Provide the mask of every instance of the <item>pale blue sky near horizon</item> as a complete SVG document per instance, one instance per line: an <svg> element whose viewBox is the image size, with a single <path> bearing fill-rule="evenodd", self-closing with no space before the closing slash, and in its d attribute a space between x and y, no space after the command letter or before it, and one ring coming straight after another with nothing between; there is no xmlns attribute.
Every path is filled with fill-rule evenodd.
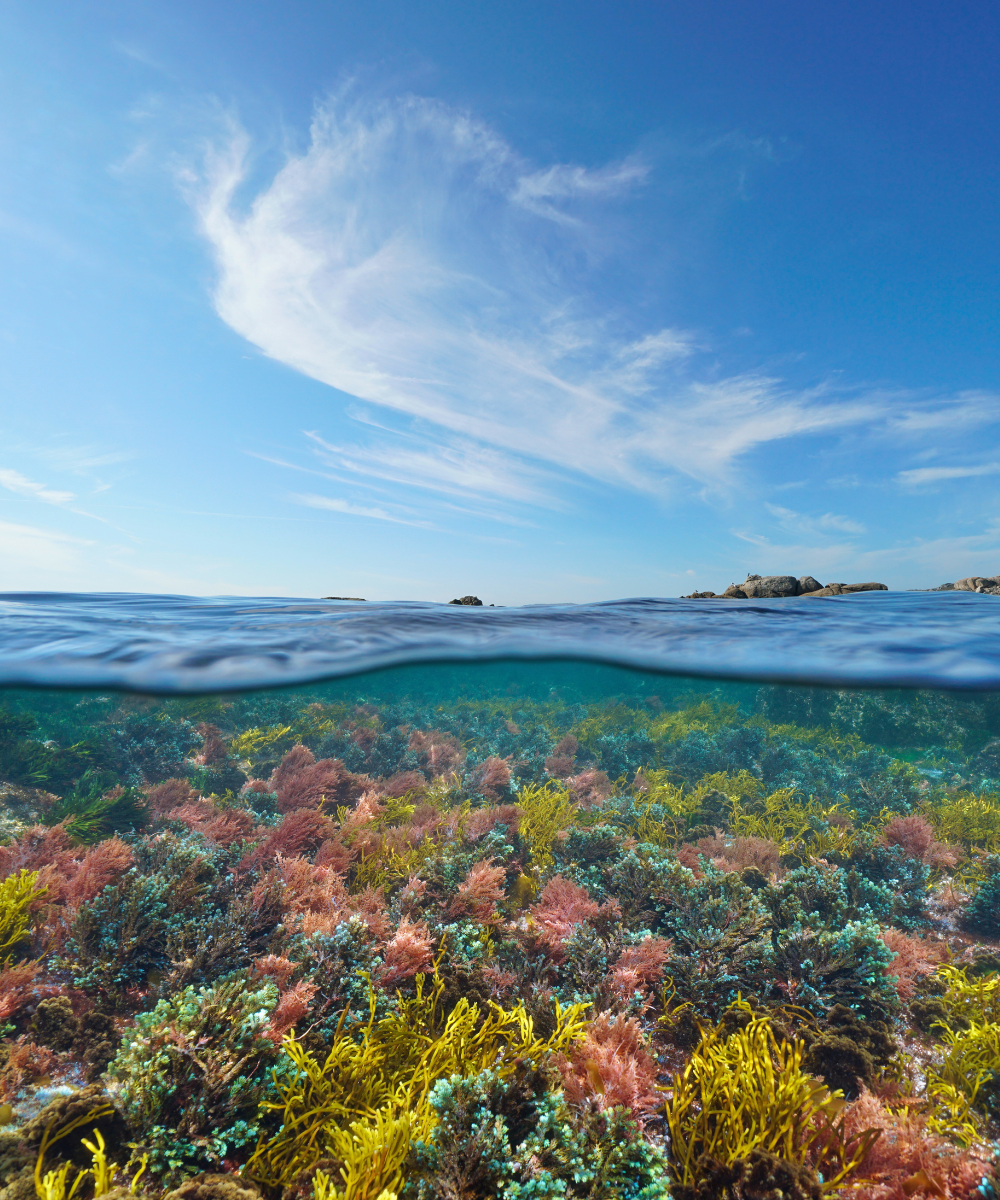
<svg viewBox="0 0 1000 1200"><path fill-rule="evenodd" d="M5 3L0 13L0 588L446 600L471 591L498 605L719 590L750 571L925 588L972 573L1000 573L1000 374L998 370L1000 9L986 3L621 2L230 2Z"/></svg>

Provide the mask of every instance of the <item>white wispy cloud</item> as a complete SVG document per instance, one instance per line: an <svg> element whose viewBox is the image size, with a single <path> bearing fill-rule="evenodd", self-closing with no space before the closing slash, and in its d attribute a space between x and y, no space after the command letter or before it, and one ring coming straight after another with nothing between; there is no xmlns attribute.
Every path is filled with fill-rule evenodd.
<svg viewBox="0 0 1000 1200"><path fill-rule="evenodd" d="M423 486L461 487L480 456L493 455L484 487L530 504L552 494L544 473L552 468L659 494L679 475L716 487L728 480L739 457L766 443L883 420L890 405L876 396L789 387L770 375L751 372L723 375L705 353L696 330L638 327L632 314L608 307L592 291L582 262L599 246L607 209L650 181L650 166L638 157L596 167L529 164L498 134L472 116L414 96L368 104L340 96L316 112L308 149L292 156L247 205L242 200L254 160L249 137L239 128L209 157L203 179L186 183L219 268L214 300L220 317L269 356L336 389L447 431L439 454L331 449L352 472L382 469L387 477Z"/></svg>
<svg viewBox="0 0 1000 1200"><path fill-rule="evenodd" d="M0 468L0 485L19 495L57 505L65 505L75 500L75 494L71 492L53 489L28 478L15 469Z"/></svg>
<svg viewBox="0 0 1000 1200"><path fill-rule="evenodd" d="M381 508L365 506L339 498L329 497L317 494L291 494L290 498L293 502L312 508L375 519L393 523L426 528L431 527L429 522L397 516Z"/></svg>
<svg viewBox="0 0 1000 1200"><path fill-rule="evenodd" d="M905 470L898 473L897 478L903 484L909 486L920 486L949 480L978 477L1000 473L1000 463L994 462L979 465L944 467L930 467Z"/></svg>
<svg viewBox="0 0 1000 1200"><path fill-rule="evenodd" d="M1000 422L1000 397L997 393L977 390L960 392L953 397L925 398L916 404L910 396L900 396L889 423L890 433L922 437L929 433L963 436L972 430Z"/></svg>
<svg viewBox="0 0 1000 1200"><path fill-rule="evenodd" d="M583 222L553 202L579 198L613 196L625 193L644 181L649 173L649 166L636 157L595 170L558 163L545 169L520 175L510 195L513 203L563 224L578 225ZM502 151L507 149L497 142Z"/></svg>
<svg viewBox="0 0 1000 1200"><path fill-rule="evenodd" d="M333 445L314 431L306 434L314 442L321 460L333 468L394 483L455 496L500 498L558 508L558 502L542 489L537 472L530 473L515 459L492 448L467 439L452 438L445 444L431 443L424 439L412 439L412 444L397 445L387 439L375 447Z"/></svg>
<svg viewBox="0 0 1000 1200"><path fill-rule="evenodd" d="M787 530L809 534L819 534L831 532L858 535L866 534L866 528L862 523L842 515L827 513L817 516L806 515L765 501L765 509L778 519L780 526Z"/></svg>

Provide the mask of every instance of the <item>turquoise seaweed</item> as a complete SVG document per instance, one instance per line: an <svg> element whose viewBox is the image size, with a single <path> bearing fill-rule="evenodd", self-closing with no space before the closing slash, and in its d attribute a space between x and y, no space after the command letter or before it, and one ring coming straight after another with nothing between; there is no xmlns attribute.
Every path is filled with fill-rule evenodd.
<svg viewBox="0 0 1000 1200"><path fill-rule="evenodd" d="M173 997L160 1000L150 1012L140 1014L108 1070L116 1082L115 1103L134 1132L142 1152L148 1154L150 1170L170 1180L220 1165L225 1157L255 1143L260 1133L259 1104L273 1093L272 1069L278 1061L278 1047L264 1034L278 998L277 988L270 982L251 987L242 975L199 989L189 987Z"/></svg>

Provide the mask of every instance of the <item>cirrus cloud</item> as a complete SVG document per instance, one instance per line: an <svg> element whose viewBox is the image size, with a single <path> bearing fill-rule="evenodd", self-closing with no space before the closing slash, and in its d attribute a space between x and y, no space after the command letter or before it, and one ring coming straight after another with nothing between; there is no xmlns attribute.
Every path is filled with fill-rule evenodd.
<svg viewBox="0 0 1000 1200"><path fill-rule="evenodd" d="M715 486L726 479L739 458L761 444L876 420L887 410L878 400L816 388L794 390L772 376L751 372L722 376L691 329L640 327L629 313L606 307L590 292L584 261L603 253L601 227L609 205L622 203L647 183L651 168L638 155L592 169L574 165L532 166L486 124L434 101L412 97L367 104L339 97L317 110L306 151L292 155L246 207L240 204L254 157L248 134L234 126L225 145L210 154L203 178L187 182L219 271L214 300L221 319L271 357L346 393L440 429L467 446L487 447L502 471L516 478L550 467L602 482L659 494L678 475ZM439 454L442 478L454 472L455 442Z"/></svg>
<svg viewBox="0 0 1000 1200"><path fill-rule="evenodd" d="M530 163L487 124L436 101L410 96L365 102L346 91L317 108L306 148L291 154L264 184L256 183L254 146L236 123L185 183L218 268L213 300L219 317L267 356L381 410L388 425L365 445L315 442L326 462L368 488L378 479L386 486L457 494L474 489L495 504L562 507L567 483L598 483L662 497L684 479L710 494L730 490L749 455L794 439L832 440L854 432L903 456L1000 420L1000 399L985 391L936 396L882 386L792 386L770 370L723 371L708 337L694 329L648 323L626 284L609 297L600 285L600 265L622 251L619 210L653 182L654 165L637 154L596 166ZM927 467L895 474L907 486L963 475ZM857 534L850 518L826 514L824 527ZM785 484L780 465L767 473L769 488Z"/></svg>
<svg viewBox="0 0 1000 1200"><path fill-rule="evenodd" d="M899 472L897 479L906 486L919 486L957 479L980 477L1000 473L1000 463L995 462L985 464L966 466L916 468Z"/></svg>
<svg viewBox="0 0 1000 1200"><path fill-rule="evenodd" d="M18 495L56 505L64 505L71 502L75 499L74 493L50 488L28 478L16 469L0 469L0 485Z"/></svg>

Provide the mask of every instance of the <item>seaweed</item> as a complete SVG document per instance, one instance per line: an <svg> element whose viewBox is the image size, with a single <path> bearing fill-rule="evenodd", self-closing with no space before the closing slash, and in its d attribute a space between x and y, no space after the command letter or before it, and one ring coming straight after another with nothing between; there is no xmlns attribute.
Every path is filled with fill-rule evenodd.
<svg viewBox="0 0 1000 1200"><path fill-rule="evenodd" d="M111 761L120 778L126 786L138 786L144 783L155 783L182 774L188 754L197 746L199 738L195 729L188 720L171 721L164 711L143 712L123 710L118 719L112 723L106 734Z"/></svg>
<svg viewBox="0 0 1000 1200"><path fill-rule="evenodd" d="M519 836L528 848L531 866L538 875L542 875L554 866L553 847L558 835L572 824L578 809L572 801L565 787L553 781L543 785L528 785L518 792L518 806L520 811Z"/></svg>
<svg viewBox="0 0 1000 1200"><path fill-rule="evenodd" d="M92 845L106 838L142 827L149 820L144 795L138 787L121 787L112 773L88 768L73 787L45 814L44 823L51 826L62 824L75 843L86 845Z"/></svg>
<svg viewBox="0 0 1000 1200"><path fill-rule="evenodd" d="M726 1035L725 1023L705 1030L689 1061L674 1078L673 1092L665 1107L671 1137L674 1190L678 1197L700 1196L702 1177L719 1167L741 1173L752 1151L763 1151L786 1164L790 1177L801 1176L803 1166L820 1170L822 1193L832 1193L862 1159L877 1134L870 1132L849 1140L845 1135L839 1097L803 1070L804 1042L777 1038L766 1016L754 1016L748 1004L737 1002L748 1018L743 1026Z"/></svg>
<svg viewBox="0 0 1000 1200"><path fill-rule="evenodd" d="M1000 927L1000 853L986 856L982 863L982 880L968 904L962 918L964 926L970 930L993 935Z"/></svg>
<svg viewBox="0 0 1000 1200"><path fill-rule="evenodd" d="M6 707L0 707L0 779L25 786L50 789L60 791L69 786L89 767L102 760L101 747L93 737L86 737L68 746L61 747L53 741L27 736L39 730L39 722L31 712L13 711Z"/></svg>
<svg viewBox="0 0 1000 1200"><path fill-rule="evenodd" d="M802 1060L805 1069L823 1079L828 1087L855 1098L863 1087L871 1088L876 1082L876 1076L888 1066L898 1051L886 1021L877 1019L859 1020L856 1013L842 1004L835 1004L825 1015L816 1033L812 1037L809 1027L805 1027L803 1039L808 1048Z"/></svg>
<svg viewBox="0 0 1000 1200"><path fill-rule="evenodd" d="M490 1067L501 1079L509 1078L524 1060L539 1061L560 1050L581 1033L583 1005L562 1009L555 1004L555 1027L546 1040L535 1036L532 1021L522 1004L508 1011L492 1002L485 1013L463 996L447 1013L441 1003L445 982L436 974L425 989L426 977L418 975L414 999L400 999L397 1010L378 1020L375 990L370 990L368 1020L355 1028L348 1025L346 1009L322 1062L290 1035L284 1041L287 1077L276 1083L280 1099L263 1103L265 1110L282 1113L279 1132L259 1144L247 1167L252 1177L270 1187L283 1187L330 1156L347 1167L344 1150L356 1141L365 1142L377 1132L372 1122L382 1121L380 1136L398 1132L397 1122L406 1119L407 1142L398 1156L380 1160L380 1177L367 1183L373 1195L390 1184L408 1151L409 1141L427 1138L432 1124L429 1091L438 1079L456 1074L475 1074Z"/></svg>
<svg viewBox="0 0 1000 1200"><path fill-rule="evenodd" d="M0 882L0 965L8 965L25 946L30 936L31 908L46 896L47 888L38 886L39 872L22 870Z"/></svg>
<svg viewBox="0 0 1000 1200"><path fill-rule="evenodd" d="M426 1138L415 1141L411 1152L412 1176L406 1192L422 1200L448 1200L494 1194L501 1189L509 1176L514 1155L504 1109L510 1085L493 1071L487 1070L471 1076L456 1074L437 1080L428 1095L428 1105L436 1120Z"/></svg>
<svg viewBox="0 0 1000 1200"><path fill-rule="evenodd" d="M271 1071L278 1058L277 1046L266 1035L267 1024L279 998L276 986L266 981L251 989L242 975L197 990L191 986L136 1017L135 1029L127 1034L108 1072L117 1081L116 1104L133 1131L153 1173L175 1180L216 1165L256 1141L261 1131L259 1108L276 1086Z"/></svg>
<svg viewBox="0 0 1000 1200"><path fill-rule="evenodd" d="M644 1139L629 1111L622 1108L611 1108L599 1113L574 1112L558 1092L551 1092L538 1099L535 1129L517 1146L517 1156L513 1161L514 1177L501 1192L505 1200L555 1200L562 1197L587 1197L591 1200L668 1200L672 1194L665 1155Z"/></svg>
<svg viewBox="0 0 1000 1200"><path fill-rule="evenodd" d="M56 794L5 783L14 840L0 848L7 925L2 948L3 1096L17 1119L46 1089L105 1081L48 1113L56 1131L112 1096L119 1129L101 1119L53 1143L42 1171L53 1200L126 1192L144 1153L150 1158L139 1187L172 1200L524 1200L560 1196L637 1200L820 1200L840 1186L867 1200L931 1193L966 1200L986 1169L979 1144L1000 1129L997 798L980 770L1000 732L1000 708L960 698L718 686L708 695L685 693L686 684L569 665L544 669L565 682L544 688L541 673L503 664L481 668L482 687L458 668L433 668L453 692L415 690L392 675L227 699L12 698L0 731L0 765L63 764ZM46 1130L28 1123L29 1141L0 1133L0 1176L8 1200L31 1200L35 1153Z"/></svg>
<svg viewBox="0 0 1000 1200"><path fill-rule="evenodd" d="M200 838L161 834L135 844L135 864L94 899L81 906L72 925L68 947L78 987L99 989L118 1003L129 987L145 985L151 973L169 975L172 986L184 986L189 982L209 982L220 973L244 967L264 951L282 916L276 886L268 884L254 897L251 880L241 879L232 871L240 849L208 849Z"/></svg>

